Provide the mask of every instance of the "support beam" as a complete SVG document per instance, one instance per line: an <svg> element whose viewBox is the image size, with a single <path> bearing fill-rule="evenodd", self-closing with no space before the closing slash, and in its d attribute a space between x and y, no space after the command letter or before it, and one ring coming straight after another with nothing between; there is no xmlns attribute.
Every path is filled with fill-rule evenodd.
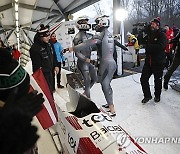
<svg viewBox="0 0 180 154"><path fill-rule="evenodd" d="M29 31L33 32L37 32L36 29L27 27L25 27L21 29Z"/></svg>
<svg viewBox="0 0 180 154"><path fill-rule="evenodd" d="M12 29L6 37L5 40L8 40L10 36L11 36L14 31L14 28L13 31Z"/></svg>
<svg viewBox="0 0 180 154"><path fill-rule="evenodd" d="M47 13L58 14L59 16L60 12L57 10L52 10L48 8L41 7L37 6L35 7L34 5L24 4L23 3L19 3L19 7L22 8L29 9L30 10L34 10Z"/></svg>
<svg viewBox="0 0 180 154"><path fill-rule="evenodd" d="M59 12L62 13L60 14L64 16L64 14L62 10L63 10L60 4L59 5L59 0L53 0L54 4L56 4L57 8L58 6Z"/></svg>
<svg viewBox="0 0 180 154"><path fill-rule="evenodd" d="M76 0L74 1L67 6L63 11L66 12L68 12L69 9L70 11L73 7L74 6L80 1L82 0Z"/></svg>
<svg viewBox="0 0 180 154"><path fill-rule="evenodd" d="M88 1L82 4L68 12L66 13L72 14L82 9L84 9L84 8L89 6L101 0L88 0Z"/></svg>
<svg viewBox="0 0 180 154"><path fill-rule="evenodd" d="M51 15L53 16L49 16L47 19L46 17L35 21L32 21L32 24L37 24L35 23L43 22L41 21L48 19L46 20L52 19L59 16L55 15Z"/></svg>
<svg viewBox="0 0 180 154"><path fill-rule="evenodd" d="M0 32L0 34L2 34L6 32L12 30L10 29L1 29Z"/></svg>
<svg viewBox="0 0 180 154"><path fill-rule="evenodd" d="M8 3L10 4L7 4L3 6L0 7L0 12L7 10L11 8L12 8L12 3Z"/></svg>
<svg viewBox="0 0 180 154"><path fill-rule="evenodd" d="M33 42L30 37L29 37L25 31L24 29L23 31L25 35L28 39L30 43L31 46L33 43Z"/></svg>

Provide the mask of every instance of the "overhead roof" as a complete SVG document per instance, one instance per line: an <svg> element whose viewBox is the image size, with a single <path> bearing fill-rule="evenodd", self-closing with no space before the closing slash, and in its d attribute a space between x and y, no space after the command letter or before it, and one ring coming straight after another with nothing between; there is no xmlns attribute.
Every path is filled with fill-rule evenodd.
<svg viewBox="0 0 180 154"><path fill-rule="evenodd" d="M72 14L96 2L100 0L20 0L18 1L19 5L19 23L20 31L24 30L31 31L36 31L40 24L45 24L45 25L63 20L65 18L70 14ZM15 32L15 13L14 6L15 0L0 0L0 34L5 36L4 39L5 41L10 37L13 32Z"/></svg>
<svg viewBox="0 0 180 154"><path fill-rule="evenodd" d="M29 60L29 49L32 44L33 40L33 37L38 28L39 28L40 24L48 25L52 25L63 20L63 19L67 19L69 14L72 14L86 7L95 3L96 2L100 1L101 0L0 0L0 35L1 39L5 42L6 45L10 45L14 44L18 35L19 35L21 47L20 52L21 50L21 64L25 66L26 64ZM18 10L19 14L18 19L19 34L17 35L16 23L15 12L15 1L19 4Z"/></svg>

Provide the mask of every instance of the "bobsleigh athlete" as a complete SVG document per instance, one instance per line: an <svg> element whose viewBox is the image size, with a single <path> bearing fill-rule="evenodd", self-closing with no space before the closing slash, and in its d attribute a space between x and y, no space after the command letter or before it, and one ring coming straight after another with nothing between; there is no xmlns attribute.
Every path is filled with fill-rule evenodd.
<svg viewBox="0 0 180 154"><path fill-rule="evenodd" d="M97 80L97 73L95 67L90 62L90 58L92 49L89 45L89 47L85 46L83 50L77 50L76 49L75 54L78 59L77 62L77 66L81 73L82 74L85 86L85 90L84 93L89 99L90 97L90 89L94 84ZM79 31L74 38L73 42L74 46L75 46L86 41L86 40L91 39L93 35L86 32L92 27L88 24L88 20L89 20L87 16L82 16L84 17L79 17L77 20L76 25Z"/></svg>
<svg viewBox="0 0 180 154"><path fill-rule="evenodd" d="M114 47L114 40L112 35L108 30L109 25L110 27L110 22L107 15L106 17L105 15L100 17L99 17L95 19L96 24L95 28L96 32L100 32L99 35L95 35L92 39L85 41L85 42L78 45L73 48L75 52L88 49L89 48L95 46L97 46L100 63L98 75L99 75L99 81L101 84L104 95L107 102L107 104L102 106L110 109L110 115L112 116L116 116L116 115L113 103L113 91L110 84L117 66L116 67L116 63L113 57Z"/></svg>

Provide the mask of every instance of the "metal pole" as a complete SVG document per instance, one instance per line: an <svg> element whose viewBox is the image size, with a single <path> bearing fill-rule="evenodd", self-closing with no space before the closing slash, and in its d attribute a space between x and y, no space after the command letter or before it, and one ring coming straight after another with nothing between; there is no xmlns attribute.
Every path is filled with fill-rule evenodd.
<svg viewBox="0 0 180 154"><path fill-rule="evenodd" d="M121 37L121 44L124 45L125 44L124 33L124 20L122 20L121 23L120 27ZM123 49L121 49L121 53L122 67L122 75L123 73Z"/></svg>

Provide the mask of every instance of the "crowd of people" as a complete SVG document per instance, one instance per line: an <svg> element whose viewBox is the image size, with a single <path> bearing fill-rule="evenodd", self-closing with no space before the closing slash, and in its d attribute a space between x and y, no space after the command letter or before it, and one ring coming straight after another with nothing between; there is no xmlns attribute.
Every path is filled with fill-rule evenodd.
<svg viewBox="0 0 180 154"><path fill-rule="evenodd" d="M32 118L40 111L44 100L41 94L37 94L37 90L29 93L29 76L19 63L20 53L14 43L11 54L7 49L2 40L0 40L0 120L0 145L4 148L0 148L0 153L7 151L14 154L23 153L29 150L34 150L35 144L39 136L36 134L37 128L31 125ZM88 23L89 19L85 16L78 18L76 25L79 31L74 38L73 43L73 47L68 48L70 52L74 51L78 59L77 62L77 66L81 73L84 81L84 95L91 100L90 89L98 80L100 82L106 102L102 107L108 109L109 115L112 117L116 116L113 98L113 90L110 84L117 69L117 62L114 57L115 44L125 50L129 50L126 47L118 42L108 30L110 23L109 17L104 15L95 19L96 24L95 29L98 34L94 35L87 32L90 28ZM168 83L172 74L180 64L180 31L174 36L175 32L166 24L164 32L161 26L160 18L155 18L150 21L149 32L145 35L139 36L144 40L143 45L145 48L145 61L140 80L144 97L141 102L144 104L152 99L149 83L149 78L154 75L155 94L154 101L159 102L161 98L162 85L166 89L168 89ZM41 25L34 38L34 42L29 51L32 62L32 68L34 73L39 69L41 69L44 75L52 95L55 91L55 84L59 88L65 88L61 84L61 65L65 66L65 58L63 54L63 48L56 38L56 34L54 33L50 34L49 27ZM139 49L138 38L129 32L128 37L128 43L126 46L134 46L137 57L137 61L136 66L140 66L140 60L138 56ZM8 134L15 137L11 140L5 138L7 137L3 132L7 131L6 129L12 125L14 120L18 120L16 127L13 124L14 131L21 130L21 133ZM98 68L98 74L96 68L91 62L91 51L96 50L98 54L100 64ZM166 66L168 70L164 77L164 83L162 84L163 79L163 71ZM22 145L17 145L21 142L25 143ZM55 81L55 76L57 76L57 83ZM6 145L11 145L9 149ZM13 81L11 77L15 77ZM24 140L28 143L26 145ZM18 144L11 144L16 142Z"/></svg>
<svg viewBox="0 0 180 154"><path fill-rule="evenodd" d="M13 44L11 48L11 46L6 46L0 37L0 47L1 49L5 48L10 52L12 56L15 60L19 61L21 53L20 52L17 48L17 44Z"/></svg>

